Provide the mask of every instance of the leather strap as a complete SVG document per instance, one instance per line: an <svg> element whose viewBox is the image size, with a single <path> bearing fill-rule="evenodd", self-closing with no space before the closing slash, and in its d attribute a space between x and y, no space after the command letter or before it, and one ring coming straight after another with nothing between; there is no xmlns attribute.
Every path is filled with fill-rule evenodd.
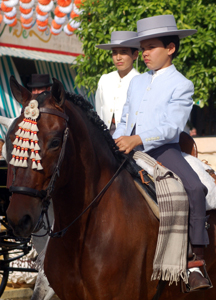
<svg viewBox="0 0 216 300"><path fill-rule="evenodd" d="M153 300L158 300L160 297L167 283L167 281L159 280L156 293L152 299Z"/></svg>
<svg viewBox="0 0 216 300"><path fill-rule="evenodd" d="M199 267L203 267L201 266L205 265L205 261L203 260L195 260L193 261L189 261L188 264L188 269L190 268Z"/></svg>
<svg viewBox="0 0 216 300"><path fill-rule="evenodd" d="M23 194L35 197L38 197L43 199L46 195L46 191L44 190L38 191L38 190L26 187L22 187L12 186L9 188L9 192L14 193Z"/></svg>
<svg viewBox="0 0 216 300"><path fill-rule="evenodd" d="M44 107L40 107L42 108L39 108L39 110L41 113L45 113L49 114L56 115L66 120L67 122L69 119L69 118L66 114L59 111L58 110Z"/></svg>

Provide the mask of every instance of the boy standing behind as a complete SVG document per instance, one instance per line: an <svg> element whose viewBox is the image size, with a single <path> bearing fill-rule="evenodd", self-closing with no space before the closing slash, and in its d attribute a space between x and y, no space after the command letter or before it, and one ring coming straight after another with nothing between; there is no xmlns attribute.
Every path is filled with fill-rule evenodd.
<svg viewBox="0 0 216 300"><path fill-rule="evenodd" d="M112 50L112 56L113 62L118 71L116 71L102 75L99 81L98 86L95 97L96 101L96 110L101 119L103 120L112 134L116 128L116 126L120 121L123 106L125 103L127 96L127 92L131 79L135 76L140 74L133 67L133 62L137 59L138 55L138 47L133 42L133 47L130 47L130 43L127 43L123 46L119 44L126 39L137 37L136 32L128 31L116 31L111 33L111 43L98 45L96 47L106 50Z"/></svg>

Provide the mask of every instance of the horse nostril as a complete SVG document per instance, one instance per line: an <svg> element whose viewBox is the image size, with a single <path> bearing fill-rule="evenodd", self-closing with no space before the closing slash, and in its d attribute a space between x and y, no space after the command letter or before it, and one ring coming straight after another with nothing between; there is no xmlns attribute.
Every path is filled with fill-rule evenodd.
<svg viewBox="0 0 216 300"><path fill-rule="evenodd" d="M20 229L26 231L24 230L29 230L29 229L32 225L32 221L30 216L28 215L24 215L21 220L20 220L18 225Z"/></svg>

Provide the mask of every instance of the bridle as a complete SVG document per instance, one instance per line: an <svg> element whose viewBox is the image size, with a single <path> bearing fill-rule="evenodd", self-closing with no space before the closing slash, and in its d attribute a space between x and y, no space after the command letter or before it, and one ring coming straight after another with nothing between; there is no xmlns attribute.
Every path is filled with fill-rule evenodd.
<svg viewBox="0 0 216 300"><path fill-rule="evenodd" d="M65 150L69 132L69 129L67 125L69 118L66 114L51 108L45 108L43 107L38 109L41 113L45 113L55 115L60 117L66 120L66 127L64 131L62 147L60 152L56 166L49 183L47 188L44 190L38 190L26 187L12 186L9 189L10 192L13 193L28 195L32 197L36 197L41 198L42 202L42 210L38 221L33 231L34 232L38 231L42 227L39 225L43 224L44 229L47 230L45 234L41 235L31 234L38 237L42 237L48 235L51 237L62 237L70 227L102 196L118 175L127 159L126 157L110 180L97 196L93 200L84 210L80 215L76 218L64 229L57 232L53 232L49 219L48 214L48 210L52 196L51 195L54 189L55 183L57 178L60 174L60 168L65 154ZM47 226L46 227L42 217L46 216ZM14 173L13 184L15 179L15 171Z"/></svg>
<svg viewBox="0 0 216 300"><path fill-rule="evenodd" d="M56 166L49 183L47 188L44 190L38 190L26 187L12 186L9 189L10 192L13 193L28 195L32 197L36 197L41 198L42 202L42 209L41 214L37 223L33 231L36 231L41 228L39 228L39 224L41 224L41 220L43 220L43 216L45 215L47 220L48 228L49 232L51 227L48 216L48 208L50 203L51 197L57 177L58 176L59 177L60 168L64 157L67 139L68 139L69 129L67 125L69 118L66 114L54 109L42 107L43 108L39 108L40 113L45 113L55 115L62 118L66 120L66 127L64 131L62 147L59 156ZM15 179L15 171L14 173L13 184Z"/></svg>

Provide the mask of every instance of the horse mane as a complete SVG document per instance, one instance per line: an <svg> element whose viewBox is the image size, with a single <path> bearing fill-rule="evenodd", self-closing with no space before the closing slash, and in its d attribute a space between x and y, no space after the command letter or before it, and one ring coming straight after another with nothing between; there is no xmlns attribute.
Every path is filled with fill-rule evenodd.
<svg viewBox="0 0 216 300"><path fill-rule="evenodd" d="M86 100L83 96L78 94L70 93L66 91L66 100L73 103L74 104L80 108L84 112L87 117L102 133L110 149L114 155L117 160L117 161L121 161L125 157L117 150L119 149L116 145L105 123L101 120L96 111L92 110L94 109L91 103Z"/></svg>

